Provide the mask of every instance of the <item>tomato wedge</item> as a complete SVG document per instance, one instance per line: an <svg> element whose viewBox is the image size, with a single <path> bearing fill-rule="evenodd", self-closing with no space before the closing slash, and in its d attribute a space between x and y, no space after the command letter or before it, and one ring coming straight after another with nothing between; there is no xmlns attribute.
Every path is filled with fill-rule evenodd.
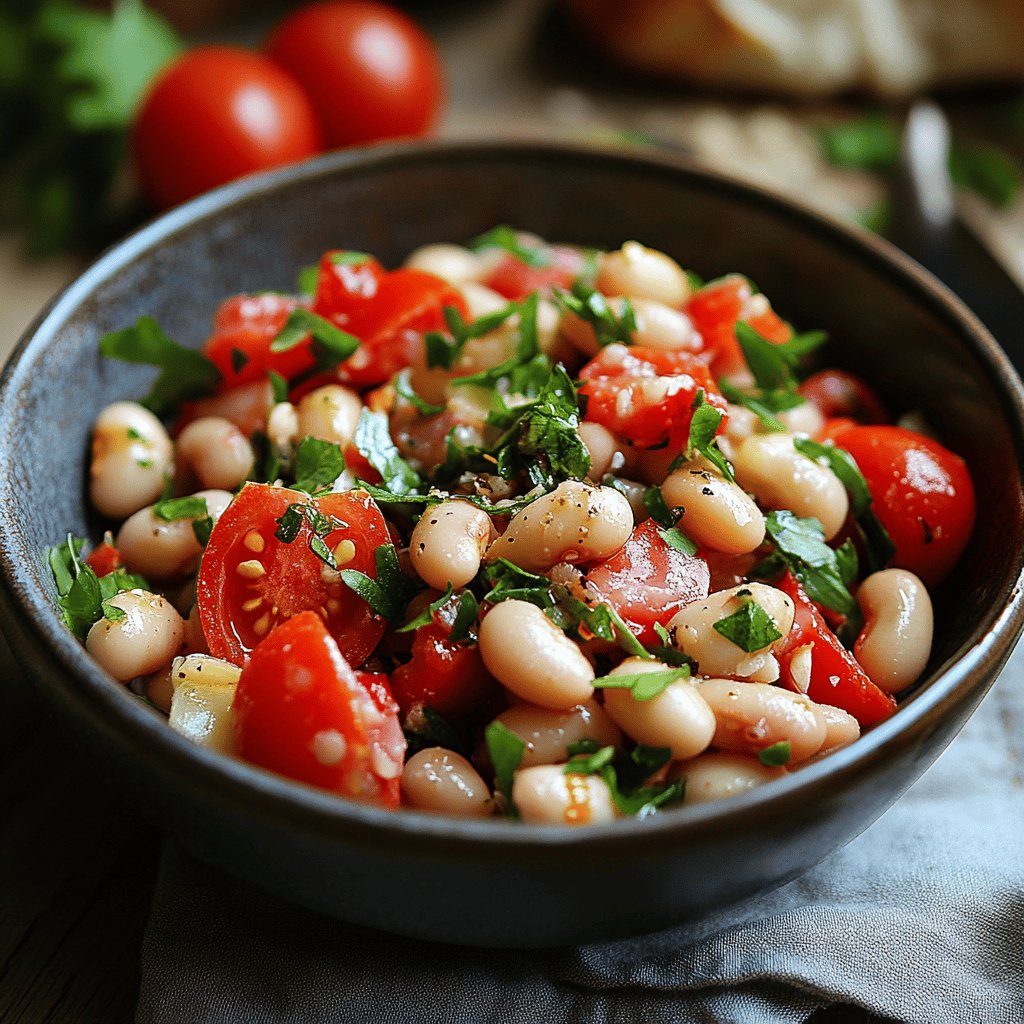
<svg viewBox="0 0 1024 1024"><path fill-rule="evenodd" d="M614 344L606 347L580 371L580 393L587 397L586 420L599 423L641 448L657 447L667 442L671 449L679 449L687 443L697 391L703 391L707 402L715 406L724 416L728 407L701 357L685 352L674 352Z"/></svg>
<svg viewBox="0 0 1024 1024"><path fill-rule="evenodd" d="M360 801L395 810L400 804L400 781L406 745L393 702L386 702L358 679L318 614L305 610L279 625L254 649L241 674L232 706L238 753L244 759L285 776Z"/></svg>
<svg viewBox="0 0 1024 1024"><path fill-rule="evenodd" d="M119 549L108 541L105 540L86 556L84 560L99 578L107 575L124 565L123 557Z"/></svg>
<svg viewBox="0 0 1024 1024"><path fill-rule="evenodd" d="M672 547L662 538L658 524L653 520L648 520L636 527L624 546L607 561L589 570L585 577L588 588L592 589L618 613L643 644L661 643L654 628L656 623L664 626L680 608L691 602L706 597L709 592L710 574L708 565L701 557L687 554Z"/></svg>
<svg viewBox="0 0 1024 1024"><path fill-rule="evenodd" d="M510 300L519 300L536 291L548 294L553 286L569 290L583 270L586 261L580 251L567 246L552 245L542 250L549 260L546 266L534 267L509 253L503 253L497 265L484 279L484 284Z"/></svg>
<svg viewBox="0 0 1024 1024"><path fill-rule="evenodd" d="M829 628L815 606L808 598L797 580L788 570L777 586L794 600L795 608L794 624L789 634L777 645L774 652L780 664L782 682L790 689L804 692L815 702L838 707L852 715L863 728L874 725L890 717L897 708L895 700L876 686ZM798 651L807 646L811 647L809 685L805 691L794 678L793 663Z"/></svg>
<svg viewBox="0 0 1024 1024"><path fill-rule="evenodd" d="M342 550L348 559L344 566L376 577L374 549L390 540L385 522L375 503L364 493L354 491L312 499L303 492L249 482L227 508L213 530L202 559L197 584L197 597L201 624L211 654L242 665L258 644L280 623L308 609L321 615L345 658L357 666L373 651L385 630L385 622L309 548L314 535L305 517L294 541L286 544L275 536L279 520L292 505L309 506L344 523L322 538L331 551L347 540Z"/></svg>

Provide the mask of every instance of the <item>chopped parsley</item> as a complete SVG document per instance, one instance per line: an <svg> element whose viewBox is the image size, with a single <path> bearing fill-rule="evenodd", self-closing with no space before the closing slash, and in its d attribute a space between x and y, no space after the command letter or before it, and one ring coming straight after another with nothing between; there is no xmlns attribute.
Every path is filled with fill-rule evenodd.
<svg viewBox="0 0 1024 1024"><path fill-rule="evenodd" d="M271 384L272 394L274 404L280 404L288 401L289 389L287 380L281 375L275 371L271 370L268 373L268 378Z"/></svg>
<svg viewBox="0 0 1024 1024"><path fill-rule="evenodd" d="M472 240L468 247L474 251L490 248L500 248L531 268L542 269L551 265L552 257L545 246L532 246L523 244L518 233L510 225L499 225Z"/></svg>
<svg viewBox="0 0 1024 1024"><path fill-rule="evenodd" d="M100 352L106 357L126 362L158 367L160 371L142 403L158 416L174 412L182 401L206 396L212 393L221 376L215 365L202 353L181 345L167 336L152 317L142 315L134 326L105 334L99 341Z"/></svg>
<svg viewBox="0 0 1024 1024"><path fill-rule="evenodd" d="M429 403L414 391L410 381L411 371L407 368L396 375L394 382L396 394L414 406L420 414L426 416L438 414L445 411L446 406Z"/></svg>
<svg viewBox="0 0 1024 1024"><path fill-rule="evenodd" d="M731 482L735 480L732 466L718 447L715 439L723 418L722 413L708 402L703 389L699 389L695 397L692 407L693 411L686 448L682 454L671 464L670 472L698 454L707 459L723 477Z"/></svg>
<svg viewBox="0 0 1024 1024"><path fill-rule="evenodd" d="M526 745L522 739L499 721L494 720L485 728L484 737L488 752L494 770L496 790L503 796L507 808L512 816L517 816L512 799L512 790L515 772L520 766Z"/></svg>
<svg viewBox="0 0 1024 1024"><path fill-rule="evenodd" d="M390 434L387 414L381 411L376 412L364 407L359 417L353 442L359 451L382 477L382 487L393 494L406 495L413 493L422 487L423 483L419 475L401 456Z"/></svg>
<svg viewBox="0 0 1024 1024"><path fill-rule="evenodd" d="M451 599L453 595L453 588L450 582L439 598L432 602L418 615L394 631L398 633L410 632L433 623L434 617Z"/></svg>
<svg viewBox="0 0 1024 1024"><path fill-rule="evenodd" d="M565 765L563 770L567 774L593 774L597 773L614 759L617 750L612 744L592 751L575 753Z"/></svg>
<svg viewBox="0 0 1024 1024"><path fill-rule="evenodd" d="M679 516L667 507L661 488L655 485L647 488L643 495L643 502L650 516L661 526L667 528L673 528Z"/></svg>
<svg viewBox="0 0 1024 1024"><path fill-rule="evenodd" d="M152 512L155 517L167 522L183 520L195 520L209 515L206 499L198 496L175 498L158 501L153 507Z"/></svg>
<svg viewBox="0 0 1024 1024"><path fill-rule="evenodd" d="M337 569L337 561L332 550L327 544L325 538L334 531L346 528L347 524L335 517L326 515L313 505L301 502L289 504L282 516L276 520L277 526L275 537L283 543L293 543L298 537L304 524L309 525L308 547L329 569Z"/></svg>
<svg viewBox="0 0 1024 1024"><path fill-rule="evenodd" d="M603 294L580 281L573 283L571 292L557 291L553 295L560 306L590 325L598 343L602 348L615 343L632 345L637 326L634 309L629 299L625 297L621 315L616 315Z"/></svg>
<svg viewBox="0 0 1024 1024"><path fill-rule="evenodd" d="M341 569L341 580L368 604L375 613L393 622L399 622L412 597L422 589L421 585L402 572L394 544L388 543L377 547L374 552L376 571L376 580L356 569Z"/></svg>
<svg viewBox="0 0 1024 1024"><path fill-rule="evenodd" d="M615 689L629 689L635 700L645 702L658 696L677 680L690 677L690 670L686 664L673 668L648 672L615 674L596 678L593 682L594 688Z"/></svg>
<svg viewBox="0 0 1024 1024"><path fill-rule="evenodd" d="M738 647L748 653L763 650L782 637L776 625L766 611L749 596L750 592L740 591L737 595L742 601L741 607L731 614L713 623L714 630Z"/></svg>
<svg viewBox="0 0 1024 1024"><path fill-rule="evenodd" d="M312 494L331 487L346 468L344 453L338 444L313 437L307 437L301 441L296 451L294 465L295 484L294 488Z"/></svg>
<svg viewBox="0 0 1024 1024"><path fill-rule="evenodd" d="M767 767L779 767L788 764L791 756L791 747L789 741L780 741L761 750L758 755L759 762Z"/></svg>
<svg viewBox="0 0 1024 1024"><path fill-rule="evenodd" d="M300 307L291 311L283 327L270 344L270 352L277 353L287 351L297 346L308 336L312 336L316 364L314 371L330 369L349 358L360 345L360 338L341 330L329 321L307 309Z"/></svg>
<svg viewBox="0 0 1024 1024"><path fill-rule="evenodd" d="M662 529L658 531L660 537L673 549L690 556L695 555L698 549L697 544L677 527L673 527L669 529Z"/></svg>
<svg viewBox="0 0 1024 1024"><path fill-rule="evenodd" d="M455 616L448 639L452 642L456 642L467 639L475 640L472 628L476 622L479 612L479 602L471 591L465 589L459 597Z"/></svg>

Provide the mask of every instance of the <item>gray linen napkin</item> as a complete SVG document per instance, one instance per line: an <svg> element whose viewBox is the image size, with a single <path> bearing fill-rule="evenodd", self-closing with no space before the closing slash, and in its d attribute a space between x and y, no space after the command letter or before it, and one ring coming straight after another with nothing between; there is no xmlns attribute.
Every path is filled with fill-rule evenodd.
<svg viewBox="0 0 1024 1024"><path fill-rule="evenodd" d="M168 846L144 945L137 1024L298 1024L313 1021L413 1024L678 1024L685 1021L745 1024L797 1024L822 1008L852 1003L877 1016L911 1024L1023 1024L1024 1013L1024 645L1020 646L989 697L950 748L901 801L863 835L801 878L716 919L629 941L544 953L465 950L394 937L331 921L258 892Z"/></svg>

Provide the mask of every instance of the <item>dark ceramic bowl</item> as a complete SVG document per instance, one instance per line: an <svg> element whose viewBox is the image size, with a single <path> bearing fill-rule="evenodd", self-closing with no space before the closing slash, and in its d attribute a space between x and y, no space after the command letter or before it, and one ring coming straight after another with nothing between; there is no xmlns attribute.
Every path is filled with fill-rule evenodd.
<svg viewBox="0 0 1024 1024"><path fill-rule="evenodd" d="M1010 652L1022 625L1022 388L1008 361L979 324L949 292L885 244L766 193L671 160L576 148L505 144L462 144L344 153L221 190L166 215L106 254L47 309L21 342L0 383L0 554L4 632L41 689L151 815L199 856L269 889L337 917L400 933L477 945L550 946L657 929L718 910L794 877L866 829L934 761L976 707ZM707 278L738 269L752 276L789 320L832 334L825 360L867 375L897 410L920 409L948 444L968 459L980 499L975 537L957 573L938 594L936 644L927 677L894 717L848 748L758 791L728 801L582 830L518 825L505 820L462 821L362 807L196 748L94 664L58 620L42 551L68 533L94 530L83 498L90 424L106 402L144 393L150 372L99 358L97 337L152 313L171 336L199 345L221 297L244 290L291 287L296 269L336 245L372 252L391 264L425 241L468 239L498 223L512 223L550 238L613 248L631 237L668 252Z"/></svg>

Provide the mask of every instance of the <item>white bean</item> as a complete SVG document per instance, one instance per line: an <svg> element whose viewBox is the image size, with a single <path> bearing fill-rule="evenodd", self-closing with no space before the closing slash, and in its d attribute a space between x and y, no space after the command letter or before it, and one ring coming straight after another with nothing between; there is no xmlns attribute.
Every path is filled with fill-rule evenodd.
<svg viewBox="0 0 1024 1024"><path fill-rule="evenodd" d="M707 459L697 456L666 477L661 489L666 503L670 508L681 506L687 510L681 527L699 545L728 554L743 554L754 551L763 541L765 533L765 519L757 505L740 486L724 479Z"/></svg>
<svg viewBox="0 0 1024 1024"><path fill-rule="evenodd" d="M620 731L607 715L601 705L592 700L565 711L554 711L529 704L520 704L508 709L497 716L497 720L522 740L526 744L520 767L565 762L568 756L567 747L582 740L592 740L600 746L618 746L622 738Z"/></svg>
<svg viewBox="0 0 1024 1024"><path fill-rule="evenodd" d="M458 817L487 817L494 811L491 795L484 781L470 762L455 752L438 747L423 749L413 755L405 765L401 778L401 788L404 801L411 808Z"/></svg>
<svg viewBox="0 0 1024 1024"><path fill-rule="evenodd" d="M814 402L806 401L791 409L781 411L775 415L784 425L788 433L796 435L811 437L817 437L824 425L824 416Z"/></svg>
<svg viewBox="0 0 1024 1024"><path fill-rule="evenodd" d="M118 402L106 407L97 418L93 429L90 480L90 495L93 506L103 515L113 518L123 518L154 501L162 492L172 459L172 445L164 427L152 413L137 403Z"/></svg>
<svg viewBox="0 0 1024 1024"><path fill-rule="evenodd" d="M788 509L802 517L814 517L822 523L827 541L835 536L843 526L849 509L849 501L845 487L831 470L797 451L793 444L793 436L785 433L755 434L737 446L733 459L736 479L743 488L753 493L762 507L773 509Z"/></svg>
<svg viewBox="0 0 1024 1024"><path fill-rule="evenodd" d="M798 763L816 754L822 747L826 734L826 722L816 711L816 706L807 696L772 685L714 678L702 680L696 686L714 713L717 725L712 746L755 755L776 743L787 742L790 747L790 763Z"/></svg>
<svg viewBox="0 0 1024 1024"><path fill-rule="evenodd" d="M616 813L610 790L604 780L594 775L566 774L561 765L540 765L519 770L515 775L512 792L513 802L525 822L566 825L600 824L614 820Z"/></svg>
<svg viewBox="0 0 1024 1024"><path fill-rule="evenodd" d="M467 501L448 500L426 510L412 531L409 548L411 563L422 580L435 590L443 591L449 583L456 589L466 586L476 575L491 535L491 523L488 515Z"/></svg>
<svg viewBox="0 0 1024 1024"><path fill-rule="evenodd" d="M643 498L647 490L647 485L635 480L618 477L616 481L616 488L626 499L629 504L633 514L635 524L639 524L651 517Z"/></svg>
<svg viewBox="0 0 1024 1024"><path fill-rule="evenodd" d="M211 397L197 400L194 404L194 414L198 417L216 416L227 419L236 425L247 438L257 430L263 429L274 402L272 388L268 379L262 379L235 387L229 390Z"/></svg>
<svg viewBox="0 0 1024 1024"><path fill-rule="evenodd" d="M654 300L670 306L681 306L689 296L689 283L685 273L675 260L660 251L648 248L634 241L624 243L620 250L603 254L600 259L597 283L598 290L609 296L620 295Z"/></svg>
<svg viewBox="0 0 1024 1024"><path fill-rule="evenodd" d="M466 303L468 320L472 321L503 309L508 305L508 301L502 295L485 285L474 282L464 282L459 289Z"/></svg>
<svg viewBox="0 0 1024 1024"><path fill-rule="evenodd" d="M702 342L691 319L685 313L662 302L649 299L635 298L630 300L637 328L633 333L633 344L664 351L698 351ZM610 303L620 316L624 309L622 300L614 299Z"/></svg>
<svg viewBox="0 0 1024 1024"><path fill-rule="evenodd" d="M704 803L737 795L769 782L783 774L781 769L764 766L755 757L724 751L714 751L703 754L692 761L679 766L673 773L686 779L684 804Z"/></svg>
<svg viewBox="0 0 1024 1024"><path fill-rule="evenodd" d="M86 642L87 651L117 680L125 681L154 672L168 664L181 647L184 633L184 621L166 598L141 590L133 590L115 595L106 603L126 613L118 622L103 617L91 627Z"/></svg>
<svg viewBox="0 0 1024 1024"><path fill-rule="evenodd" d="M479 632L479 650L487 669L516 696L539 706L559 710L569 710L593 697L594 670L577 645L552 623L539 607L524 601L508 600L495 605L482 619Z"/></svg>
<svg viewBox="0 0 1024 1024"><path fill-rule="evenodd" d="M651 746L670 748L672 759L683 760L697 756L709 746L716 729L716 718L698 690L687 679L679 679L650 700L636 700L629 689L605 688L604 705L608 716L628 735L639 743ZM654 660L630 657L610 672L610 676L670 671L670 666Z"/></svg>
<svg viewBox="0 0 1024 1024"><path fill-rule="evenodd" d="M483 265L479 255L464 247L452 244L438 243L423 246L413 251L406 259L405 266L430 273L455 285L461 285L467 282L479 280L483 272Z"/></svg>
<svg viewBox="0 0 1024 1024"><path fill-rule="evenodd" d="M612 487L595 487L589 484L570 480L562 483L553 491L540 497L514 515L505 533L493 542L487 552L486 559L490 562L502 557L531 572L545 572L557 563L563 561L580 564L606 560L623 546L630 536L634 524L632 510L626 498Z"/></svg>
<svg viewBox="0 0 1024 1024"><path fill-rule="evenodd" d="M625 445L609 430L601 424L585 421L580 424L579 429L580 438L587 449L591 463L588 478L598 483L609 473L619 469L625 462L623 451Z"/></svg>
<svg viewBox="0 0 1024 1024"><path fill-rule="evenodd" d="M333 383L311 391L300 400L297 407L298 438L312 437L342 445L348 444L353 438L363 405L359 395L350 389Z"/></svg>
<svg viewBox="0 0 1024 1024"><path fill-rule="evenodd" d="M178 686L172 697L168 721L170 727L196 744L227 754L233 754L236 750L232 706L235 693L235 685L223 685L198 682L189 682Z"/></svg>
<svg viewBox="0 0 1024 1024"><path fill-rule="evenodd" d="M275 404L268 415L266 429L267 437L279 455L290 455L292 449L299 439L299 423L297 409L292 403L286 401Z"/></svg>
<svg viewBox="0 0 1024 1024"><path fill-rule="evenodd" d="M866 621L854 646L854 654L871 680L889 695L899 693L918 679L926 666L931 650L933 627L933 613L928 590L917 576L905 569L893 568L871 574L861 584L857 592L857 602Z"/></svg>
<svg viewBox="0 0 1024 1024"><path fill-rule="evenodd" d="M122 525L117 535L116 546L130 569L154 580L166 580L181 576L193 570L203 550L195 536L192 519L164 520L154 515L154 506L148 506L129 517ZM215 522L231 502L233 496L226 490L198 491L195 496L206 500L209 515Z"/></svg>
<svg viewBox="0 0 1024 1024"><path fill-rule="evenodd" d="M749 583L711 593L707 598L685 605L670 621L668 629L677 648L695 660L702 675L725 676L772 683L779 675L778 663L771 652L778 640L756 651L748 652L714 629L715 623L741 609L745 600L753 601L765 611L783 638L787 636L793 625L794 607L792 599L778 589L759 583Z"/></svg>
<svg viewBox="0 0 1024 1024"><path fill-rule="evenodd" d="M233 490L248 477L253 465L254 453L247 437L229 420L219 417L203 417L189 423L177 437L176 452L179 472L190 469L203 487Z"/></svg>
<svg viewBox="0 0 1024 1024"><path fill-rule="evenodd" d="M815 704L814 708L817 715L825 723L825 737L821 748L818 753L823 754L847 746L860 737L860 726L857 719L844 710L830 705L820 704Z"/></svg>

